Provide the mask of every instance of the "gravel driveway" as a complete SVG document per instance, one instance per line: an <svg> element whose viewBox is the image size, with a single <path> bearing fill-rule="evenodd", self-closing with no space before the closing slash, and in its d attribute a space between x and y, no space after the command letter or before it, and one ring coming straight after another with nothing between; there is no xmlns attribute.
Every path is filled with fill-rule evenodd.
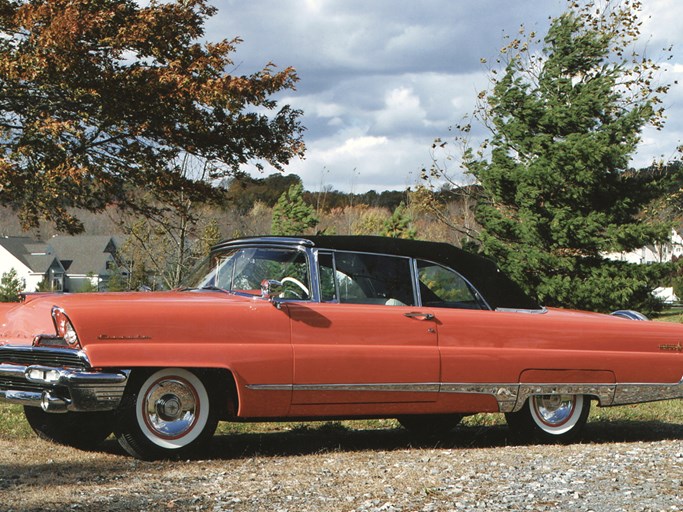
<svg viewBox="0 0 683 512"><path fill-rule="evenodd" d="M683 424L669 425L656 422L626 422L617 424L589 424L582 441L572 445L509 445L506 427L460 427L442 441L418 441L399 429L354 431L333 429L216 436L209 455L194 461L141 462L124 455L114 441L107 441L102 452L81 452L33 439L14 441L0 439L0 511L57 510L176 510L297 512L302 511L425 511L478 510L683 511Z"/></svg>

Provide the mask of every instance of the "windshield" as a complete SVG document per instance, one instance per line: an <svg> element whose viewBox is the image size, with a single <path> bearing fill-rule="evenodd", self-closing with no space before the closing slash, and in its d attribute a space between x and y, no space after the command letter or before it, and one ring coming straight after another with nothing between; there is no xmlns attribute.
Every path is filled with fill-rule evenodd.
<svg viewBox="0 0 683 512"><path fill-rule="evenodd" d="M292 249L252 248L242 248L214 254L204 265L203 271L196 274L201 277L192 285L197 288L220 289L232 292L239 292L254 295L261 295L261 281L266 280L274 280L279 281L283 284L284 290L281 298L300 299L311 299L307 260L304 252Z"/></svg>

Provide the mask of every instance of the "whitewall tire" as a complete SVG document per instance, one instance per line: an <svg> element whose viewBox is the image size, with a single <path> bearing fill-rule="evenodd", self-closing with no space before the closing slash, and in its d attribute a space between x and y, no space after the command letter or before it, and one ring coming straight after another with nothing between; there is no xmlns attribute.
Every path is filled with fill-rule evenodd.
<svg viewBox="0 0 683 512"><path fill-rule="evenodd" d="M510 428L515 435L522 438L547 442L564 442L573 440L578 436L586 423L590 409L590 398L582 395L561 395L538 395L530 397L524 406L520 411L506 414L506 419Z"/></svg>
<svg viewBox="0 0 683 512"><path fill-rule="evenodd" d="M166 368L151 373L138 375L131 381L131 386L121 411L117 437L123 448L136 457L146 459L194 455L212 436L217 424L217 417L208 392L201 378L191 371L179 368Z"/></svg>

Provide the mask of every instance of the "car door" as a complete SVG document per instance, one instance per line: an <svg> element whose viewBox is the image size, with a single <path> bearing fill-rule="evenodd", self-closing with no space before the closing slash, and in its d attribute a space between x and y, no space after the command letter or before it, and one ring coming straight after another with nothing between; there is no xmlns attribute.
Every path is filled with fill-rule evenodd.
<svg viewBox="0 0 683 512"><path fill-rule="evenodd" d="M293 303L286 306L291 318L294 363L293 404L344 404L422 402L435 401L438 395L440 366L438 342L433 315L417 306L410 258L353 253L319 254L321 293L323 301L319 303Z"/></svg>
<svg viewBox="0 0 683 512"><path fill-rule="evenodd" d="M441 376L440 399L450 407L461 412L498 412L500 402L510 401L513 406L516 394L510 391L517 381L519 370L509 363L509 340L516 335L524 335L525 330L518 325L512 325L501 314L491 310L480 295L464 277L453 270L432 262L418 260L416 264L421 304L433 312L438 332L441 361Z"/></svg>

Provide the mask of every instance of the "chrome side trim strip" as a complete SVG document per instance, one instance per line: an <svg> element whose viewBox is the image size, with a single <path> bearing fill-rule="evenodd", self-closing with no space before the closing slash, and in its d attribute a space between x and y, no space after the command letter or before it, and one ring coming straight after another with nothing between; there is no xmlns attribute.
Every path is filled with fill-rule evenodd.
<svg viewBox="0 0 683 512"><path fill-rule="evenodd" d="M298 384L294 385L282 384L251 384L246 386L249 390L260 391L332 391L365 392L442 393L457 394L478 394L491 395L497 400L500 412L515 412L520 410L530 396L567 394L586 395L596 398L601 406L613 406L672 399L683 398L683 377L680 382L669 384L636 383L502 383L398 383L354 384Z"/></svg>
<svg viewBox="0 0 683 512"><path fill-rule="evenodd" d="M247 384L246 387L247 389L257 391L287 391L291 392L293 390L293 386L290 384Z"/></svg>
<svg viewBox="0 0 683 512"><path fill-rule="evenodd" d="M249 384L245 388L256 391L341 391L354 392L358 391L371 392L410 392L435 393L439 392L440 383L379 383L377 384L297 384L293 385L281 384Z"/></svg>
<svg viewBox="0 0 683 512"><path fill-rule="evenodd" d="M519 384L485 383L442 383L440 391L444 393L455 394L482 394L494 396L498 402L500 412L511 412L515 406L518 399L519 388Z"/></svg>
<svg viewBox="0 0 683 512"><path fill-rule="evenodd" d="M668 384L638 383L618 384L612 405L622 405L680 398L683 398L683 378L678 383Z"/></svg>
<svg viewBox="0 0 683 512"><path fill-rule="evenodd" d="M417 393L438 393L440 387L439 383L378 383L376 384L326 384L316 385L318 384L293 385L293 391L343 391L354 392L358 391L373 392L394 392Z"/></svg>

